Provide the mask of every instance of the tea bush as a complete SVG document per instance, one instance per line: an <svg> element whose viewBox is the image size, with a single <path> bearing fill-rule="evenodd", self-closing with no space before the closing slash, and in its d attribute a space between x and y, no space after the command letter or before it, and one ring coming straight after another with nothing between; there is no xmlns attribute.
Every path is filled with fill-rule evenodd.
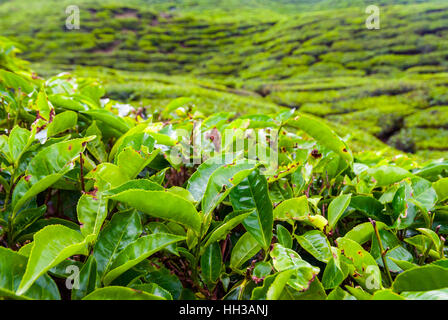
<svg viewBox="0 0 448 320"><path fill-rule="evenodd" d="M0 163L0 297L7 299L231 299L360 299L448 299L448 267L445 244L448 227L448 161L418 162L407 156L385 157L379 152L355 152L321 119L291 110L238 117L227 111L206 115L196 108L193 98L180 97L172 100L162 110L153 112L105 98L106 92L98 80L64 73L45 80L30 72L23 61L16 58L16 45L3 37L0 41L0 104L1 108ZM256 144L250 143L252 137L259 137Z"/></svg>
<svg viewBox="0 0 448 320"><path fill-rule="evenodd" d="M99 66L116 69L116 77L107 77L105 85L107 91L124 98L132 87L137 92L126 101L152 107L161 107L174 97L195 96L197 108L207 115L223 110L238 111L247 103L247 112L277 111L282 107L295 108L329 120L332 125L349 124L349 129L366 130L377 140L375 148L382 142L406 152L413 152L423 159L448 158L448 150L445 146L431 147L439 142L428 135L429 145L421 144L418 132L407 125L407 120L397 122L403 126L391 131L382 129L376 118L352 121L366 114L356 114L363 108L369 108L371 114L383 114L394 118L396 109L406 109L407 113L404 117L411 117L423 109L448 106L447 55L447 17L448 7L445 0L399 0L377 1L381 14L381 30L368 30L365 26L366 18L365 9L372 2L367 0L335 1L230 0L225 2L210 0L184 1L158 1L130 0L125 2L78 0L81 22L79 30L67 30L64 25L66 19L65 10L71 1L51 0L40 2L28 0L11 0L0 3L0 35L11 37L27 46L22 56L33 62L35 70L46 77L82 67ZM164 80L156 82L147 73L163 74ZM401 131L407 131L409 143L403 141ZM330 106L316 109L316 104ZM218 92L211 89L218 86L222 89Z"/></svg>

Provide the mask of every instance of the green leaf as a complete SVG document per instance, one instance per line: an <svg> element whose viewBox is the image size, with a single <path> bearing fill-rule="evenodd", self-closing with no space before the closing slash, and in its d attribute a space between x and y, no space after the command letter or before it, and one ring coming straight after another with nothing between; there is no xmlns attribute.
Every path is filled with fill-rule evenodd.
<svg viewBox="0 0 448 320"><path fill-rule="evenodd" d="M390 260L398 266L401 270L405 271L413 268L418 266L418 265L408 261L404 260L400 260L393 257L389 257Z"/></svg>
<svg viewBox="0 0 448 320"><path fill-rule="evenodd" d="M390 185L403 180L404 179L413 175L410 172L400 167L388 166L384 165L376 168L371 168L366 171L376 182L376 186L381 187Z"/></svg>
<svg viewBox="0 0 448 320"><path fill-rule="evenodd" d="M193 203L197 202L196 201L188 190L181 187L175 186L169 188L168 191L181 197Z"/></svg>
<svg viewBox="0 0 448 320"><path fill-rule="evenodd" d="M87 146L88 151L92 154L94 158L100 162L106 162L107 160L107 155L106 148L102 140L103 136L95 121L94 120L88 128L87 127L86 134L88 136L95 136L96 138L90 142Z"/></svg>
<svg viewBox="0 0 448 320"><path fill-rule="evenodd" d="M71 97L66 96L63 94L53 94L48 96L49 101L56 107L57 107L74 111L84 111L88 109L88 107L84 104L78 101Z"/></svg>
<svg viewBox="0 0 448 320"><path fill-rule="evenodd" d="M238 225L251 214L252 214L252 209L250 212L242 213L235 216L229 219L219 226L212 231L207 239L206 243L202 246L202 250L206 248L211 244L215 242L219 241L223 239L228 235L230 231Z"/></svg>
<svg viewBox="0 0 448 320"><path fill-rule="evenodd" d="M34 222L31 226L21 232L19 236L17 237L17 241L20 242L28 240L32 240L35 233L39 231L45 227L51 225L61 225L69 228L76 231L80 232L79 225L75 223L65 219L55 218L52 217L47 219L39 219Z"/></svg>
<svg viewBox="0 0 448 320"><path fill-rule="evenodd" d="M339 286L343 282L347 276L349 271L342 261L340 251L336 248L332 248L332 257L328 262L323 275L322 279L322 283L325 289L332 289Z"/></svg>
<svg viewBox="0 0 448 320"><path fill-rule="evenodd" d="M392 233L388 231L384 230L379 230L378 233L379 233L383 248L389 248L386 253L385 256L390 272L400 272L403 270L390 258L393 258L401 261L405 261L412 262L413 258L412 254L405 249L401 244L398 238ZM376 236L372 235L371 249L370 251L371 255L375 258L379 266L384 267L384 265L381 256L380 248Z"/></svg>
<svg viewBox="0 0 448 320"><path fill-rule="evenodd" d="M392 201L392 206L394 213L393 215L394 221L398 219L398 217L406 211L407 207L406 187L405 186L401 186L396 192Z"/></svg>
<svg viewBox="0 0 448 320"><path fill-rule="evenodd" d="M0 77L4 82L7 88L12 88L17 90L19 89L28 94L32 92L34 89L30 82L21 76L17 74L1 69L0 70Z"/></svg>
<svg viewBox="0 0 448 320"><path fill-rule="evenodd" d="M86 114L95 119L95 120L103 122L112 128L117 130L122 133L125 133L131 128L129 124L122 118L117 115L116 115L109 111L102 109L90 109L92 110L80 111L84 114Z"/></svg>
<svg viewBox="0 0 448 320"><path fill-rule="evenodd" d="M439 178L440 180L440 175L447 170L448 170L448 161L435 161L420 169L418 169L413 172L414 174L422 177L433 182L438 180Z"/></svg>
<svg viewBox="0 0 448 320"><path fill-rule="evenodd" d="M299 244L303 248L318 260L327 263L332 257L331 248L330 250L330 245L325 235L321 232L317 230L311 230L300 236L295 236Z"/></svg>
<svg viewBox="0 0 448 320"><path fill-rule="evenodd" d="M161 150L160 149L154 150L154 145L155 141L151 136L144 132L139 132L124 138L117 151L117 155L115 157L115 162L128 177L134 178L157 157Z"/></svg>
<svg viewBox="0 0 448 320"><path fill-rule="evenodd" d="M51 137L63 132L76 126L78 119L77 113L72 111L67 111L56 115L51 123L48 125L47 130L47 137Z"/></svg>
<svg viewBox="0 0 448 320"><path fill-rule="evenodd" d="M17 215L13 222L13 230L15 231L13 234L13 239L20 237L20 234L29 227L40 218L44 216L44 215L47 210L47 206L43 205L37 208L28 208L20 211Z"/></svg>
<svg viewBox="0 0 448 320"><path fill-rule="evenodd" d="M389 269L393 272L400 272L404 270L408 269L412 266L416 266L412 263L413 259L412 254L406 249L402 246L397 246L387 252L385 256L388 262ZM378 257L377 261L380 266L384 267L382 261ZM403 270L402 265L406 266ZM399 264L394 262L399 261ZM395 261L393 259L391 258L395 258Z"/></svg>
<svg viewBox="0 0 448 320"><path fill-rule="evenodd" d="M269 177L268 179L269 189L269 194L272 202L278 203L283 201L289 199L293 198L293 191L286 178L282 178L276 181L273 182L269 181L273 178Z"/></svg>
<svg viewBox="0 0 448 320"><path fill-rule="evenodd" d="M54 108L47 96L44 85L42 86L33 105L31 105L31 108L37 111L38 116L36 120L33 124L33 125L38 124L43 124L45 127L47 123L50 123L55 119L53 118L54 114Z"/></svg>
<svg viewBox="0 0 448 320"><path fill-rule="evenodd" d="M129 135L125 135L122 141L119 145L117 151L117 155L114 156L116 160L118 155L124 150L130 147L136 151L140 151L146 154L150 154L154 149L155 140L146 132L139 132Z"/></svg>
<svg viewBox="0 0 448 320"><path fill-rule="evenodd" d="M183 289L182 284L178 278L174 275L165 267L162 267L154 271L152 271L145 275L145 281L156 284L171 293L173 299L178 300L180 297Z"/></svg>
<svg viewBox="0 0 448 320"><path fill-rule="evenodd" d="M258 253L260 251L261 247L257 240L248 232L247 232L241 236L233 248L231 253L230 264L231 269L237 269L241 266L248 260Z"/></svg>
<svg viewBox="0 0 448 320"><path fill-rule="evenodd" d="M256 165L246 160L242 160L231 164L220 167L213 172L208 181L202 202L202 209L205 218L209 217L211 213L218 204L223 201L225 197L229 194L233 187L241 182L246 177L247 177L255 166Z"/></svg>
<svg viewBox="0 0 448 320"><path fill-rule="evenodd" d="M9 137L9 150L12 161L17 165L23 153L27 150L31 143L34 139L34 134L28 130L22 128L16 125L11 131Z"/></svg>
<svg viewBox="0 0 448 320"><path fill-rule="evenodd" d="M269 275L272 271L272 267L270 263L261 261L261 262L256 263L254 268L252 272L253 277L257 277L259 279L263 279Z"/></svg>
<svg viewBox="0 0 448 320"><path fill-rule="evenodd" d="M155 283L147 283L143 284L134 284L129 286L130 288L146 292L153 295L158 296L167 300L173 300L173 298L170 292Z"/></svg>
<svg viewBox="0 0 448 320"><path fill-rule="evenodd" d="M327 298L327 300L357 300L356 298L344 290L339 287L338 287L331 291Z"/></svg>
<svg viewBox="0 0 448 320"><path fill-rule="evenodd" d="M334 199L330 204L328 208L328 220L330 229L334 228L344 212L347 208L350 203L351 198L351 194L346 194L348 195L341 195Z"/></svg>
<svg viewBox="0 0 448 320"><path fill-rule="evenodd" d="M365 291L360 287L353 287L346 285L345 286L345 287L350 294L354 296L357 300L371 300L373 297L374 296L370 294Z"/></svg>
<svg viewBox="0 0 448 320"><path fill-rule="evenodd" d="M358 225L353 228L348 232L345 234L344 238L354 241L362 245L363 244L368 241L372 239L372 235L374 234L374 230L372 225L370 222L366 222ZM376 223L378 230L386 229L387 227L388 226L378 220Z"/></svg>
<svg viewBox="0 0 448 320"><path fill-rule="evenodd" d="M448 287L448 269L443 268L439 266L433 265L424 266L413 268L405 271L401 273L396 277L394 282L392 288L394 292L400 293L404 291L425 291L442 289Z"/></svg>
<svg viewBox="0 0 448 320"><path fill-rule="evenodd" d="M29 163L24 175L17 184L14 190L12 198L12 205L14 209L13 216L17 213L20 208L30 199L48 188L74 167L74 161L78 158L80 153L84 151L86 143L93 138L89 138L76 139L53 144L37 153Z"/></svg>
<svg viewBox="0 0 448 320"><path fill-rule="evenodd" d="M253 289L251 300L277 300L281 295L286 285L295 272L295 270L284 270L286 271L276 273L276 274L266 277L263 282L263 286Z"/></svg>
<svg viewBox="0 0 448 320"><path fill-rule="evenodd" d="M433 240L424 235L417 235L410 238L405 238L404 241L412 245L422 254L424 254L433 244ZM436 259L440 259L440 253L430 248L429 252L429 256Z"/></svg>
<svg viewBox="0 0 448 320"><path fill-rule="evenodd" d="M278 242L283 246L287 248L291 249L293 244L293 240L291 235L289 231L284 227L282 225L278 224L276 228L277 228L276 231Z"/></svg>
<svg viewBox="0 0 448 320"><path fill-rule="evenodd" d="M108 286L110 287L100 288L94 291L81 300L165 300L164 298L157 295L151 294L144 291L139 290L125 287L115 286Z"/></svg>
<svg viewBox="0 0 448 320"><path fill-rule="evenodd" d="M300 257L296 251L292 250L284 247L277 243L276 243L270 254L272 258L274 268L279 272L292 269L294 272L288 281L288 285L299 291L307 290L310 284L319 273L320 269L311 265Z"/></svg>
<svg viewBox="0 0 448 320"><path fill-rule="evenodd" d="M29 257L25 273L22 279L19 287L17 291L17 295L21 295L25 293L37 279L50 269L65 259L77 254L88 255L87 246L82 235L78 232L61 225L52 225L46 227L38 232L34 236L34 244Z"/></svg>
<svg viewBox="0 0 448 320"><path fill-rule="evenodd" d="M425 228L417 228L416 230L420 231L423 234L429 238L433 242L435 250L438 251L439 251L440 246L441 248L442 243L438 235L432 230Z"/></svg>
<svg viewBox="0 0 448 320"><path fill-rule="evenodd" d="M6 162L11 164L11 163L15 162L11 159L10 153L9 142L9 137L5 135L0 135L0 156L4 158L5 158ZM7 185L7 183L3 183L7 181L4 181L2 179L2 184Z"/></svg>
<svg viewBox="0 0 448 320"><path fill-rule="evenodd" d="M432 185L437 194L438 200L438 202L442 202L448 199L448 178L443 178L433 183L433 185Z"/></svg>
<svg viewBox="0 0 448 320"><path fill-rule="evenodd" d="M157 132L147 132L156 142L157 144L164 145L170 147L174 147L177 143L176 139L170 135Z"/></svg>
<svg viewBox="0 0 448 320"><path fill-rule="evenodd" d="M439 260L438 260L431 263L431 265L435 265L440 266L446 269L448 269L448 259L444 258Z"/></svg>
<svg viewBox="0 0 448 320"><path fill-rule="evenodd" d="M160 222L149 222L145 227L146 234L166 233L170 233L175 234L164 224ZM179 256L178 248L176 244L173 244L168 246L163 250L165 250L177 256ZM184 236L184 233L180 235ZM188 254L190 253L187 250Z"/></svg>
<svg viewBox="0 0 448 320"><path fill-rule="evenodd" d="M26 299L49 300L58 300L61 298L56 284L47 274L40 277L24 292L22 296L19 296L15 294L19 286L20 281L24 275L27 262L27 257L4 247L0 246L0 297L9 297L15 299Z"/></svg>
<svg viewBox="0 0 448 320"><path fill-rule="evenodd" d="M70 275L74 274L73 275L71 279L73 279L73 276L76 276L76 272L77 272L82 268L83 264L82 262L74 260L70 258L64 260L60 263L54 267L49 270L48 273L49 275L64 279L68 279Z"/></svg>
<svg viewBox="0 0 448 320"><path fill-rule="evenodd" d="M106 226L100 233L93 250L93 254L97 263L97 271L100 277L109 270L117 255L126 247L140 236L142 232L142 226L140 216L134 211L120 212L115 214Z"/></svg>
<svg viewBox="0 0 448 320"><path fill-rule="evenodd" d="M214 157L207 160L201 164L189 179L187 185L187 189L193 196L196 201L200 202L204 195L210 178L216 169L232 163L234 160L234 156L219 155L219 156Z"/></svg>
<svg viewBox="0 0 448 320"><path fill-rule="evenodd" d="M121 147L123 143L127 138L132 136L137 133L141 133L145 131L148 127L148 123L141 123L130 129L120 137L117 140L109 153L108 158L109 162L113 161L113 160L117 153L119 148Z"/></svg>
<svg viewBox="0 0 448 320"><path fill-rule="evenodd" d="M132 190L139 190L156 191L160 191L165 189L160 185L150 180L144 179L137 179L135 180L131 180L117 187L103 192L103 196L107 197L119 194L125 191Z"/></svg>
<svg viewBox="0 0 448 320"><path fill-rule="evenodd" d="M101 194L97 196L93 196L89 194L83 194L79 199L77 206L77 212L78 220L81 225L81 230L82 234L86 237L92 234L96 237L100 231L103 223L107 216L107 200L105 200Z"/></svg>
<svg viewBox="0 0 448 320"><path fill-rule="evenodd" d="M280 300L326 300L327 296L323 287L322 284L317 277L311 282L309 288L305 291L301 292L294 289L288 285L286 285L279 299Z"/></svg>
<svg viewBox="0 0 448 320"><path fill-rule="evenodd" d="M285 124L293 127L298 128L304 131L322 145L338 154L350 164L354 163L353 162L353 156L351 151L347 144L339 137L335 134L333 130L328 127L322 120L318 120L317 118L302 114L293 120L288 120Z"/></svg>
<svg viewBox="0 0 448 320"><path fill-rule="evenodd" d="M412 185L412 191L413 191L411 195L417 203L418 207L424 209L421 211L432 211L438 200L436 190L432 187L432 183L422 178L418 177L414 177L411 181Z"/></svg>
<svg viewBox="0 0 448 320"><path fill-rule="evenodd" d="M344 238L337 238L338 247L344 256L350 260L354 264L349 266L351 268L350 272L352 277L362 286L368 290L379 289L381 285L381 276L379 268L374 258L357 243L351 240Z"/></svg>
<svg viewBox="0 0 448 320"><path fill-rule="evenodd" d="M73 286L71 293L71 300L79 300L92 292L99 287L100 283L99 278L97 275L97 264L94 256L92 254L84 264L80 271L78 281L78 287Z"/></svg>
<svg viewBox="0 0 448 320"><path fill-rule="evenodd" d="M374 293L372 300L405 300L404 298L397 294L393 292L389 289L385 289L383 290L379 290Z"/></svg>
<svg viewBox="0 0 448 320"><path fill-rule="evenodd" d="M189 201L172 193L165 191L128 190L118 194L110 196L107 198L119 201L151 216L164 219L181 224L192 229L195 233L199 234L201 226L201 217L192 203Z"/></svg>
<svg viewBox="0 0 448 320"><path fill-rule="evenodd" d="M306 196L301 196L303 197L289 199L284 201L277 206L274 210L274 216L275 220L285 221L289 221L298 220L310 214L310 212L308 204L308 200Z"/></svg>
<svg viewBox="0 0 448 320"><path fill-rule="evenodd" d="M139 173L147 166L151 163L160 152L160 150L158 149L149 154L145 154L140 151L136 151L131 147L127 147L117 155L117 162L118 166L125 175L131 179L136 178Z"/></svg>
<svg viewBox="0 0 448 320"><path fill-rule="evenodd" d="M401 230L408 228L413 224L418 215L420 210L421 210L425 219L429 224L429 218L428 214L424 208L423 209L423 204L418 201L413 197L418 194L413 189L409 183L406 181L401 184L405 188L404 197L406 204L402 204L407 208L398 216L393 226ZM416 187L419 193L423 190L418 185L422 186L419 183ZM397 217L397 212L394 212L393 218ZM397 199L397 201L401 201L401 199ZM422 194L425 194L424 190ZM435 196L435 192L433 189L434 194Z"/></svg>
<svg viewBox="0 0 448 320"><path fill-rule="evenodd" d="M444 288L444 289L425 291L403 292L400 295L408 300L448 300L448 288Z"/></svg>
<svg viewBox="0 0 448 320"><path fill-rule="evenodd" d="M260 174L259 170L254 170L240 183L230 192L230 197L234 210L246 210L255 209L243 222L244 226L260 244L266 251L271 244L273 232L273 213L272 204L269 197L267 180L265 176Z"/></svg>
<svg viewBox="0 0 448 320"><path fill-rule="evenodd" d="M316 215L312 215L307 202L311 202L311 199L307 199L306 196L301 196L303 197L289 199L284 201L274 209L274 216L275 220L286 221L294 225L294 221L298 221L311 226L318 229L322 231L328 225L328 221L321 215L317 214Z"/></svg>
<svg viewBox="0 0 448 320"><path fill-rule="evenodd" d="M94 185L98 190L99 192L103 192L107 190L115 188L125 183L130 180L126 173L120 168L116 165L111 163L102 163L88 173L84 178L96 180Z"/></svg>
<svg viewBox="0 0 448 320"><path fill-rule="evenodd" d="M383 214L384 205L379 201L372 197L364 196L356 196L351 198L350 207L359 211L368 217L375 220L383 222L389 225L391 222L390 216Z"/></svg>
<svg viewBox="0 0 448 320"><path fill-rule="evenodd" d="M201 257L200 261L201 271L203 276L208 283L212 284L216 283L220 275L222 267L222 258L221 249L218 242L214 242L207 247Z"/></svg>
<svg viewBox="0 0 448 320"><path fill-rule="evenodd" d="M159 233L157 234L152 234L138 239L131 243L119 253L112 264L109 272L104 276L103 283L106 285L110 284L113 280L123 273L158 251L171 244L180 241L185 240L185 237L169 234Z"/></svg>

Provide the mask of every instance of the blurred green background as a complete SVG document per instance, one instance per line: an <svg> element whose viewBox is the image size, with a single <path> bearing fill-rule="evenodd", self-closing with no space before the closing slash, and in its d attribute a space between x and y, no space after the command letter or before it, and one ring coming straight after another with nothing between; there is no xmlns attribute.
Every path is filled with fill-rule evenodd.
<svg viewBox="0 0 448 320"><path fill-rule="evenodd" d="M272 112L281 108L294 108L326 119L340 135L349 139L355 150L383 150L396 155L395 148L423 159L448 158L448 1L382 0L375 1L357 0L334 1L326 0L184 0L172 1L158 0L96 1L92 0L64 1L0 0L0 35L9 37L22 44L22 57L30 61L32 68L45 77L68 70L78 75L98 77L104 84L109 97L153 110L161 108L176 97L190 96L197 107L206 114L227 110L235 111L239 114ZM380 30L366 29L366 7L372 4L380 6ZM66 29L66 8L71 4L80 8L80 30Z"/></svg>

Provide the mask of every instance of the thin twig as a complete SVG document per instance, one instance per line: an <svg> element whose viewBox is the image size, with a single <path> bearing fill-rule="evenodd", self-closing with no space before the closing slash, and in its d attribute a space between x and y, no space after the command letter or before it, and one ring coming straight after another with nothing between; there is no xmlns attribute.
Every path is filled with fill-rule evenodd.
<svg viewBox="0 0 448 320"><path fill-rule="evenodd" d="M393 281L392 277L390 273L385 255L387 252L387 250L384 250L380 237L376 223L376 221L369 218L369 220L373 226L378 243L379 244L380 252L384 267L386 270L386 271L390 285L392 285Z"/></svg>
<svg viewBox="0 0 448 320"><path fill-rule="evenodd" d="M83 160L84 162L82 155L82 151L80 154L80 174L81 188L83 193L85 193L84 174L83 173Z"/></svg>

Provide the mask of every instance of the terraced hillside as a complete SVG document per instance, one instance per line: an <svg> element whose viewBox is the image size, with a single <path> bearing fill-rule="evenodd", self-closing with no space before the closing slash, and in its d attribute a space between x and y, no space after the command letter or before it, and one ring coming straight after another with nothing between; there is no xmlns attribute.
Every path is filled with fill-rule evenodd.
<svg viewBox="0 0 448 320"><path fill-rule="evenodd" d="M81 24L79 30L66 30L64 7L71 1L48 1L42 3L4 0L0 7L0 34L14 38L25 46L23 57L35 63L33 67L45 75L84 66L76 72L94 74L103 79L112 98L139 103L144 107L156 108L165 105L168 100L181 96L194 96L194 101L206 114L225 109L243 113L272 110L283 107L296 108L303 112L326 118L343 134L350 134L360 149L381 147L383 142L401 150L432 158L448 157L448 6L447 1L381 1L381 30L367 30L365 8L372 1L231 1L224 4L218 1L127 1L125 5L110 1L79 1ZM89 68L100 65L106 69Z"/></svg>

